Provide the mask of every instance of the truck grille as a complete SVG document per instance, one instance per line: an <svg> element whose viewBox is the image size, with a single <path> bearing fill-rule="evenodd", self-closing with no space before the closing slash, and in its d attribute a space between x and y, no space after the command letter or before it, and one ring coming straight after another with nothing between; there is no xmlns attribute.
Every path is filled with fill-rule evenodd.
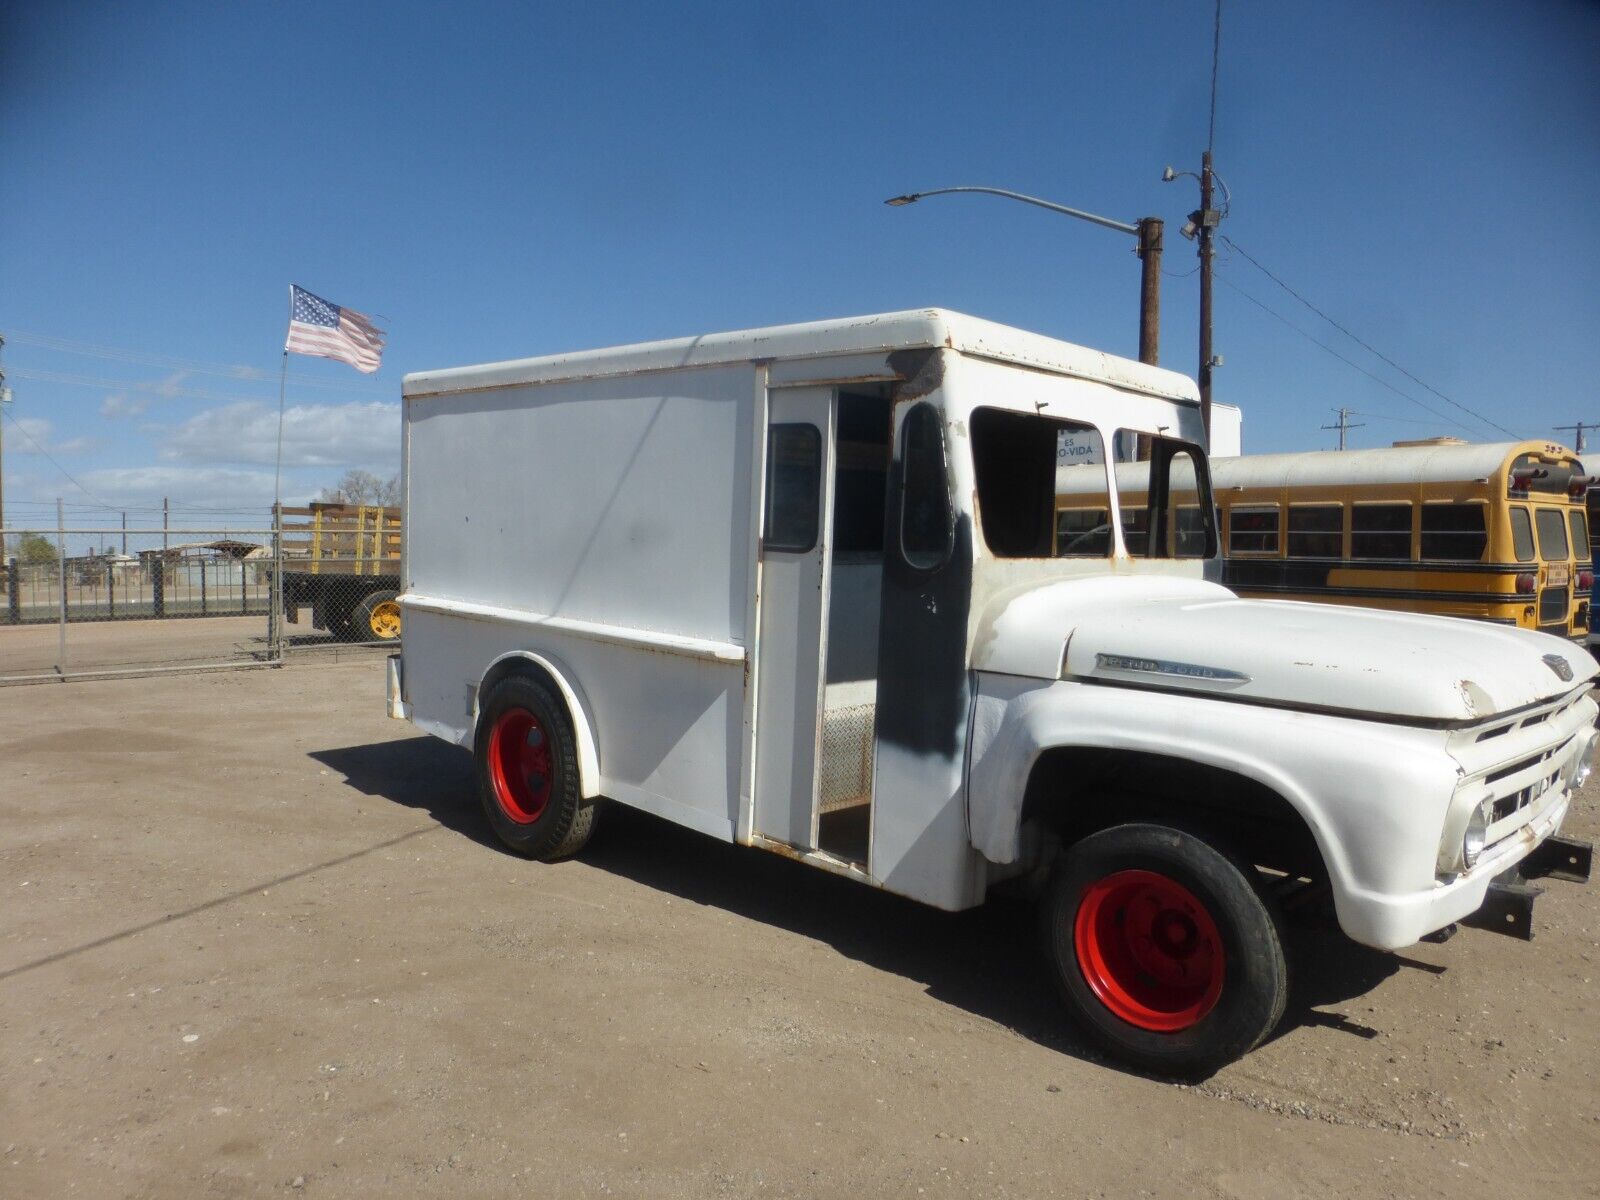
<svg viewBox="0 0 1600 1200"><path fill-rule="evenodd" d="M1477 802L1492 800L1492 819L1487 833L1485 854L1492 854L1494 846L1511 836L1566 794L1581 747L1587 743L1591 728L1583 710L1587 688L1583 687L1536 709L1500 719L1459 735L1451 750L1464 771L1459 787ZM1441 864L1456 854L1454 846L1442 848Z"/></svg>

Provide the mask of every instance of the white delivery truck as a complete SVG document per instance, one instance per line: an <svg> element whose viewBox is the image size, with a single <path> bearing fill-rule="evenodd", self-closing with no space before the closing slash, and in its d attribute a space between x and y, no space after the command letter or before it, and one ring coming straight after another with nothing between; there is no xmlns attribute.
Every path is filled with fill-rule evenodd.
<svg viewBox="0 0 1600 1200"><path fill-rule="evenodd" d="M1588 847L1555 836L1596 750L1595 659L1563 639L1449 619L1239 598L1223 588L1195 385L1183 376L955 313L926 310L739 332L414 374L404 380L404 653L390 661L390 713L473 752L486 819L508 847L544 859L578 851L602 802L628 804L718 838L760 848L952 911L979 904L1001 880L1040 884L1044 950L1067 1005L1118 1056L1159 1072L1201 1074L1252 1049L1282 1016L1287 986L1280 909L1325 894L1345 934L1374 948L1400 948L1469 918L1528 931L1535 873L1586 877ZM1118 505L1118 448L1149 446L1138 508ZM1057 518L1058 489L1080 501Z"/></svg>

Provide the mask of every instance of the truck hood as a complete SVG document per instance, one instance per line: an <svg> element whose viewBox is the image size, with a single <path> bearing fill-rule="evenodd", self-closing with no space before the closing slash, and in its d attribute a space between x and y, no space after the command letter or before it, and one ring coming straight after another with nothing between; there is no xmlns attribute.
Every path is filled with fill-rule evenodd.
<svg viewBox="0 0 1600 1200"><path fill-rule="evenodd" d="M1191 579L1121 576L1050 583L998 601L980 618L973 666L1013 674L1210 694L1257 703L1447 724L1471 722L1567 694L1600 672L1594 657L1565 639L1476 621L1301 602L1242 600L1223 587Z"/></svg>

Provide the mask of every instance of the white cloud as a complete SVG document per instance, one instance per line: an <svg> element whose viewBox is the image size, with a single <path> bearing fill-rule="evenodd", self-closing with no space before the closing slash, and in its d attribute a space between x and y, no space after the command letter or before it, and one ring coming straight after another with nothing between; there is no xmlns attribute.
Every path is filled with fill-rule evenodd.
<svg viewBox="0 0 1600 1200"><path fill-rule="evenodd" d="M397 403L375 401L330 405L295 405L284 412L283 461L285 466L363 467L385 476L398 470L400 443L400 411ZM276 409L257 402L242 402L200 412L169 431L160 455L166 460L201 463L270 464L276 461L278 422Z"/></svg>
<svg viewBox="0 0 1600 1200"><path fill-rule="evenodd" d="M80 436L58 441L52 439L53 427L49 419L28 416L15 418L15 425L20 434L6 449L8 454L37 455L43 452L52 455L70 455L80 453L91 446L89 439Z"/></svg>
<svg viewBox="0 0 1600 1200"><path fill-rule="evenodd" d="M260 509L263 523L269 520L275 479L271 470L245 470L221 467L150 466L146 467L102 468L78 476L88 491L114 505L136 508L159 508L164 498L170 498L174 508L226 508L244 510Z"/></svg>
<svg viewBox="0 0 1600 1200"><path fill-rule="evenodd" d="M121 417L136 417L142 415L149 407L149 399L142 397L130 397L126 393L119 392L108 394L103 400L99 410L102 417L109 419L115 419Z"/></svg>

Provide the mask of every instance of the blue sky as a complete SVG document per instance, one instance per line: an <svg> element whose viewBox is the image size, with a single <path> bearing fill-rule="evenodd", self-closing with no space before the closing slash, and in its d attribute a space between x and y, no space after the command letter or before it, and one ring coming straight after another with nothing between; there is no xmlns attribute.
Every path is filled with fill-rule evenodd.
<svg viewBox="0 0 1600 1200"><path fill-rule="evenodd" d="M6 523L53 518L54 500L130 508L137 523L161 503L264 514L271 492L278 368L290 281L380 318L391 345L378 375L311 358L291 358L285 495L303 500L353 466L387 474L397 467L399 377L406 371L732 328L930 305L949 307L1131 356L1136 352L1137 262L1121 235L991 197L943 197L891 210L885 196L961 183L1009 187L1130 221L1148 213L1169 221L1162 364L1194 372L1197 289L1193 248L1175 232L1197 199L1192 180L1161 184L1163 165L1195 170L1205 139L1212 8L1209 0L980 6L951 4L98 4L11 2L0 33L0 330L15 401L5 428ZM1600 5L1571 3L1225 1L1215 160L1234 197L1224 232L1272 271L1439 392L1523 436L1546 437L1574 419L1600 420L1600 234ZM1325 448L1335 406L1358 410L1354 446L1447 432L1480 440L1501 436L1347 341L1242 258L1223 249L1216 292L1216 398L1243 406L1248 451ZM1443 415L1439 417L1325 353L1284 319Z"/></svg>

